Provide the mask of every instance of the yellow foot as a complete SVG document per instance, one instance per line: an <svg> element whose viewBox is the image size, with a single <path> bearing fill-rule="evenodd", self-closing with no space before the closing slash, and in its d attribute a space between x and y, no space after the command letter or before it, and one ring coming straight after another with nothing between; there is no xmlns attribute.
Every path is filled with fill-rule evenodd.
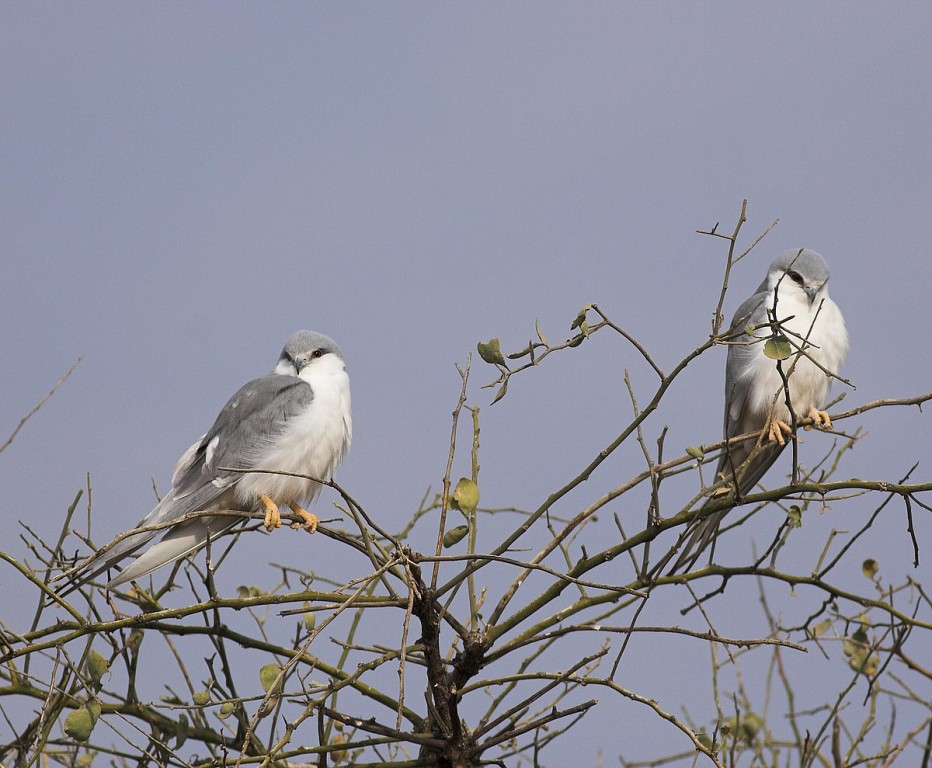
<svg viewBox="0 0 932 768"><path fill-rule="evenodd" d="M821 411L811 406L807 415L812 420L813 424L804 426L805 431L811 430L815 426L825 429L832 429L832 424L829 415L826 411Z"/></svg>
<svg viewBox="0 0 932 768"><path fill-rule="evenodd" d="M298 530L302 528L309 533L315 533L319 522L317 516L307 511L297 504L290 504L293 511L304 520L303 524L295 522L291 524L292 529Z"/></svg>
<svg viewBox="0 0 932 768"><path fill-rule="evenodd" d="M277 528L281 527L281 518L279 510L276 504L268 496L262 495L260 500L265 508L265 515L264 524L266 529L270 532Z"/></svg>
<svg viewBox="0 0 932 768"><path fill-rule="evenodd" d="M790 435L792 432L791 426L778 419L773 419L770 423L768 431L768 437L771 442L776 442L781 446L785 445L785 441L784 434Z"/></svg>

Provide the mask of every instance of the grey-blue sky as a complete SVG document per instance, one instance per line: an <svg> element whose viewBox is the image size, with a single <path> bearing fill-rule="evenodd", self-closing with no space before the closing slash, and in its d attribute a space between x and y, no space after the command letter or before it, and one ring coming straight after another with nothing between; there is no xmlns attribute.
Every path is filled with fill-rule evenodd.
<svg viewBox="0 0 932 768"><path fill-rule="evenodd" d="M748 239L778 216L782 222L737 272L727 313L758 284L772 255L800 244L822 252L833 269L832 294L848 318L853 357L845 372L858 386L848 403L928 390L932 368L925 346L932 226L932 84L928 78L932 12L923 4L491 4L169 4L8 4L0 7L0 178L4 272L0 288L3 356L0 428L6 433L79 354L85 358L73 377L0 458L5 520L32 517L49 533L90 471L94 489L94 531L101 541L136 521L152 504L151 475L164 487L174 461L241 382L270 368L287 334L303 326L334 335L346 353L355 394L355 445L338 479L397 526L443 471L449 416L459 384L452 365L490 335L517 349L533 331L534 318L556 339L583 303L595 300L669 365L704 338L721 276L722 244L693 232L719 221L731 228L743 196L750 200ZM617 346L598 341L515 383L505 402L483 411L483 496L490 505L534 504L612 437L629 412L620 372L637 363ZM864 417L871 436L851 459L851 474L894 479L929 450L929 424L915 414ZM721 354L698 360L675 406L662 415L675 447L715 439L721 429ZM6 526L0 547L22 553L14 525ZM615 474L630 471L634 451L613 464ZM256 544L256 568L273 557ZM306 542L275 543L294 555ZM898 528L889 546L905 544Z"/></svg>

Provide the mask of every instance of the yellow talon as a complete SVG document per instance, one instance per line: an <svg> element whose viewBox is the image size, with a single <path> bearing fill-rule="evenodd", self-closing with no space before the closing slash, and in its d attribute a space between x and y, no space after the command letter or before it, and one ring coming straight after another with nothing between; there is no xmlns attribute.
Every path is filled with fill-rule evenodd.
<svg viewBox="0 0 932 768"><path fill-rule="evenodd" d="M315 533L319 522L317 516L309 512L295 503L290 504L293 511L304 520L303 524L295 522L291 524L292 529L296 530L302 528L309 533Z"/></svg>
<svg viewBox="0 0 932 768"><path fill-rule="evenodd" d="M268 496L262 495L260 500L265 508L265 515L264 524L266 529L270 532L277 528L281 527L281 516L278 507Z"/></svg>
<svg viewBox="0 0 932 768"><path fill-rule="evenodd" d="M813 423L804 427L807 431L812 429L815 426L825 429L832 429L832 423L828 413L817 409L811 406L807 415L811 419Z"/></svg>
<svg viewBox="0 0 932 768"><path fill-rule="evenodd" d="M791 426L778 419L773 419L769 425L768 436L770 441L779 443L781 446L785 445L784 433L789 436L792 432Z"/></svg>

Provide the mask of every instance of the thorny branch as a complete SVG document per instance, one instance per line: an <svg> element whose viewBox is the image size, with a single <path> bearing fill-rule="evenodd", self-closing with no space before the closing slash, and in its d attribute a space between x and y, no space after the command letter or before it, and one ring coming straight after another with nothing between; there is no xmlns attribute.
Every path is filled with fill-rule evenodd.
<svg viewBox="0 0 932 768"><path fill-rule="evenodd" d="M53 572L75 573L69 535L48 543L31 527L25 528L29 559L0 552L0 561L37 602L35 625L17 629L14 617L0 615L0 730L0 763L27 767L53 761L74 766L85 753L118 762L187 766L251 765L522 766L546 764L549 751L589 742L618 753L644 748L638 737L644 722L660 723L669 739L653 749L650 765L690 757L699 765L795 763L880 766L898 757L920 765L932 752L927 699L932 602L916 575L873 560L852 563L856 549L878 545L876 520L899 520L917 565L929 521L931 482L908 471L896 481L840 478L841 457L865 437L860 425L840 438L821 461L788 485L761 490L738 499L709 497L719 486L667 482L703 467L739 441L760 440L757 432L703 444L670 458L667 425L656 426L657 453L647 450L653 421L692 361L716 345L733 344L740 329L723 330L722 310L733 268L774 225L738 255L746 201L732 233L703 232L728 243L724 275L713 317L713 334L668 368L596 303L587 305L572 322L570 339L552 346L540 328L524 350L504 356L498 343L482 345L480 355L498 371L496 401L505 396L510 378L598 337L621 339L655 382L649 397L641 397L627 378L633 414L612 440L588 456L567 456L564 472L530 512L504 504L467 513L466 552L444 544L462 409L472 413L471 479L479 483L479 411L469 400L469 361L460 376L441 493L421 499L398 537L381 528L391 511L366 508L337 483L321 482L341 495L339 508L352 531L326 520L318 530L334 551L364 564L349 580L288 565L274 566L281 583L267 591L243 586L231 595L228 578L239 576L214 542L206 571L195 561L184 564L151 592L140 586L108 593L88 584L69 594L49 580ZM780 507L783 516L762 556L735 564L716 563L673 576L648 578L652 553L696 518L742 506L722 534L736 538L759 510ZM759 633L750 602L739 633L720 633L721 615L746 581L756 586L765 626ZM698 667L687 685L674 692L663 687L663 666L699 649L711 650L712 683ZM799 660L811 647L828 683L819 705L801 712L794 695L808 684ZM831 415L838 425L874 409L923 408L932 394L871 401ZM810 559L794 530L814 517L831 518L832 528ZM632 439L646 467L620 477L605 462ZM697 625L662 621L683 600L703 613ZM231 510L208 514L242 518L238 536L253 536L263 515ZM745 668L766 670L763 699L744 685ZM606 721L614 726L579 740L580 723ZM655 672L636 684L624 677L633 663ZM73 715L83 714L92 729L82 742ZM797 599L772 611L770 603L789 592ZM899 518L891 516L890 500L903 500ZM593 494L586 483L596 477L604 484ZM793 351L804 355L807 339L798 339ZM80 494L65 517L69 528ZM168 665L157 651L169 646Z"/></svg>

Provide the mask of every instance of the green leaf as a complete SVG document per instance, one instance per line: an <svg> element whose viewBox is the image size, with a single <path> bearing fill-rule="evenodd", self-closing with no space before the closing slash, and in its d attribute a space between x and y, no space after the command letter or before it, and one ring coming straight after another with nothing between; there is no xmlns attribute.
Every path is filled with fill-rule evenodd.
<svg viewBox="0 0 932 768"><path fill-rule="evenodd" d="M768 338L764 345L764 355L771 359L778 360L784 360L790 357L792 353L792 347L789 341L782 334Z"/></svg>
<svg viewBox="0 0 932 768"><path fill-rule="evenodd" d="M787 514L787 522L790 528L801 528L802 524L802 509L797 505L792 505Z"/></svg>
<svg viewBox="0 0 932 768"><path fill-rule="evenodd" d="M549 343L540 328L538 321L535 321L535 329L538 337L541 343L549 348Z"/></svg>
<svg viewBox="0 0 932 768"><path fill-rule="evenodd" d="M507 380L505 380L493 399L490 404L494 404L504 397L507 391Z"/></svg>
<svg viewBox="0 0 932 768"><path fill-rule="evenodd" d="M86 671L94 686L99 688L103 675L109 671L109 664L106 658L96 650L92 649L88 655L85 666Z"/></svg>
<svg viewBox="0 0 932 768"><path fill-rule="evenodd" d="M225 701L220 707L218 716L222 720L227 718L234 713L237 707L236 702L230 701Z"/></svg>
<svg viewBox="0 0 932 768"><path fill-rule="evenodd" d="M478 353L485 362L496 365L507 366L500 350L500 342L498 338L493 338L486 343L478 342L477 348Z"/></svg>
<svg viewBox="0 0 932 768"><path fill-rule="evenodd" d="M442 542L444 548L449 548L455 545L463 539L469 532L469 525L461 525L445 531Z"/></svg>
<svg viewBox="0 0 932 768"><path fill-rule="evenodd" d="M450 505L455 509L459 510L468 519L475 511L478 505L480 496L478 487L476 483L469 479L464 477L459 479L455 488L450 497Z"/></svg>
<svg viewBox="0 0 932 768"><path fill-rule="evenodd" d="M177 749L181 748L188 738L189 726L189 721L187 716L182 713L179 717L177 730L176 731L176 742L173 749Z"/></svg>
<svg viewBox="0 0 932 768"><path fill-rule="evenodd" d="M279 675L283 668L276 663L270 663L265 665L260 669L259 674L260 682L265 693L280 693L283 681L279 679Z"/></svg>
<svg viewBox="0 0 932 768"><path fill-rule="evenodd" d="M78 742L86 742L90 737L96 722L91 713L85 705L72 711L66 718L64 724L64 730L65 734Z"/></svg>
<svg viewBox="0 0 932 768"><path fill-rule="evenodd" d="M817 638L821 636L831 627L832 623L830 619L825 619L812 627L811 633L814 638Z"/></svg>
<svg viewBox="0 0 932 768"><path fill-rule="evenodd" d="M127 640L126 648L132 652L137 653L142 641L144 633L142 629L136 628L131 631L131 632Z"/></svg>
<svg viewBox="0 0 932 768"><path fill-rule="evenodd" d="M759 716L752 712L747 714L741 719L740 726L741 737L747 742L751 744L763 725Z"/></svg>
<svg viewBox="0 0 932 768"><path fill-rule="evenodd" d="M701 446L697 447L689 446L684 451L691 457L698 460L703 458L705 454L704 448Z"/></svg>
<svg viewBox="0 0 932 768"><path fill-rule="evenodd" d="M193 703L199 706L204 706L210 703L211 697L209 691L201 691L193 694Z"/></svg>
<svg viewBox="0 0 932 768"><path fill-rule="evenodd" d="M343 749L341 750L334 750L332 753L335 763L340 763L347 759L349 750ZM346 743L347 739L345 735L341 733L337 733L330 741L331 746L338 745Z"/></svg>
<svg viewBox="0 0 932 768"><path fill-rule="evenodd" d="M308 631L312 631L316 625L316 613L310 610L306 610L303 615L303 618L305 627ZM311 607L309 602L305 601L304 605L305 609L309 609Z"/></svg>
<svg viewBox="0 0 932 768"><path fill-rule="evenodd" d="M507 355L508 360L516 360L529 355L533 354L533 342L529 341L528 345L522 350L518 352Z"/></svg>
<svg viewBox="0 0 932 768"><path fill-rule="evenodd" d="M588 326L586 320L587 313L591 308L592 304L586 304L580 311L571 325L571 331L580 328L582 331L583 335L588 335Z"/></svg>
<svg viewBox="0 0 932 768"><path fill-rule="evenodd" d="M869 579L873 580L879 571L879 564L874 558L868 558L862 562L862 573Z"/></svg>

